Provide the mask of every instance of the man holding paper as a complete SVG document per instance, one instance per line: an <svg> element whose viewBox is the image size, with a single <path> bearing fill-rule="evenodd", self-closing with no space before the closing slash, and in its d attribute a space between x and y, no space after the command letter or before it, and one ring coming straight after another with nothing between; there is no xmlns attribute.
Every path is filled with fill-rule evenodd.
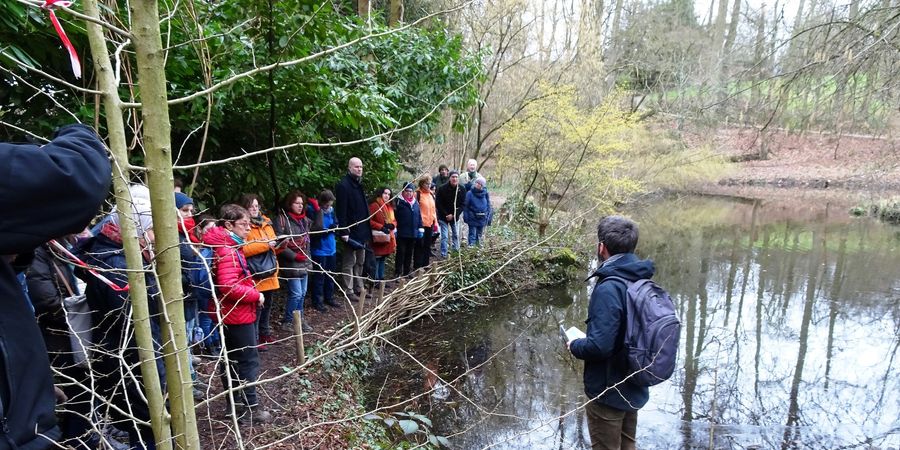
<svg viewBox="0 0 900 450"><path fill-rule="evenodd" d="M614 277L632 281L651 278L655 270L652 261L639 259L634 253L638 240L638 226L632 221L620 216L609 216L602 219L598 226L598 256L601 264L591 277L597 280L591 295L585 337L572 339L576 335L567 330L569 351L577 358L585 361L584 375L585 393L592 400L585 406L592 449L635 449L637 411L647 403L649 396L649 389L628 382L627 378L630 374L622 350L624 343L627 294L627 285L621 280L607 278Z"/></svg>

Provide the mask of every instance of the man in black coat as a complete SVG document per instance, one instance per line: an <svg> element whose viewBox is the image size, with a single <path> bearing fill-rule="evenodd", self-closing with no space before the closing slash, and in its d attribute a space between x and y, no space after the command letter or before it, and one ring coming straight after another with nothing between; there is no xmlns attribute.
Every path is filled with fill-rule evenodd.
<svg viewBox="0 0 900 450"><path fill-rule="evenodd" d="M367 244L371 239L368 204L362 182L363 164L359 158L354 157L348 161L348 172L338 183L335 187L334 192L336 199L334 207L336 219L339 226L338 235L345 244L342 253L342 261L343 285L350 301L358 301L358 294L363 290L363 270Z"/></svg>
<svg viewBox="0 0 900 450"><path fill-rule="evenodd" d="M52 141L45 145L0 143L0 211L4 211L0 225L0 341L0 449L16 448L32 450L49 448L60 435L54 412L55 401L53 383L46 349L38 327L11 264L14 255L30 255L36 247L55 238L82 231L108 193L111 179L111 170L104 145L90 128L82 125L71 125L58 130Z"/></svg>
<svg viewBox="0 0 900 450"><path fill-rule="evenodd" d="M438 188L436 195L436 203L437 215L440 228L440 246L441 256L445 259L448 255L448 239L452 231L452 246L454 251L460 250L459 227L458 220L464 209L466 196L466 189L459 182L459 175L457 171L451 171L449 174L449 179L448 183Z"/></svg>

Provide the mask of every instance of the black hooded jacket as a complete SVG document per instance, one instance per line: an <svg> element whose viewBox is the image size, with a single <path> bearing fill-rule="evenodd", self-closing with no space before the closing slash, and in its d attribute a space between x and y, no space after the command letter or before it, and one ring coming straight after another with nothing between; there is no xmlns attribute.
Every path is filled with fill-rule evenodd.
<svg viewBox="0 0 900 450"><path fill-rule="evenodd" d="M438 188L436 194L436 205L438 220L450 223L455 222L463 212L467 193L465 187L460 184L454 186L448 183ZM445 217L452 214L453 220L448 221Z"/></svg>
<svg viewBox="0 0 900 450"><path fill-rule="evenodd" d="M622 381L629 373L622 351L625 333L625 316L627 297L627 286L620 281L612 280L604 281L608 277L613 276L632 281L652 278L655 272L653 261L641 260L632 252L613 256L598 268L592 276L597 278L590 300L588 312L586 337L572 341L570 345L570 352L577 358L585 361L584 375L585 393L588 397L602 404L624 411L636 411L645 405L649 398L649 388ZM600 395L604 390L614 386L604 394Z"/></svg>
<svg viewBox="0 0 900 450"><path fill-rule="evenodd" d="M52 378L46 349L32 311L15 277L8 255L30 253L38 246L54 238L81 231L94 215L109 190L111 171L104 145L89 128L78 124L60 129L54 139L44 146L0 143L0 211L5 211L0 220L0 313L0 449L46 449L60 436L54 413L55 401Z"/></svg>

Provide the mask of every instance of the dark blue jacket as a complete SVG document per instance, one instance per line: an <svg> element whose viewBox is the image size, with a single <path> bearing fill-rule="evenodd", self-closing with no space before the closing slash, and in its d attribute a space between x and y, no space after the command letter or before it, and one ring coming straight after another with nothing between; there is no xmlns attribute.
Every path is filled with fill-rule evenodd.
<svg viewBox="0 0 900 450"><path fill-rule="evenodd" d="M615 276L632 281L651 278L655 271L653 261L641 260L633 253L627 253L609 260L598 268L592 276L597 278L597 283L592 291L588 312L586 338L574 340L570 345L571 353L577 358L585 361L584 376L585 392L588 397L593 399L607 388L621 382L629 373L621 351L623 346L625 329L626 285L618 280L603 281L610 276ZM611 389L597 399L599 403L624 411L636 411L645 405L649 398L649 391L647 387L640 387L626 381L615 388Z"/></svg>
<svg viewBox="0 0 900 450"><path fill-rule="evenodd" d="M396 232L398 238L417 238L418 228L422 227L421 215L418 202L414 199L412 205L401 197L396 199L394 210L397 227Z"/></svg>
<svg viewBox="0 0 900 450"><path fill-rule="evenodd" d="M492 212L489 195L486 189L477 190L473 188L466 195L465 205L463 215L463 220L470 226L484 227L488 225L492 218Z"/></svg>
<svg viewBox="0 0 900 450"><path fill-rule="evenodd" d="M80 125L61 128L51 142L43 146L0 143L0 211L4 211L0 220L0 351L0 448L41 449L50 447L49 439L57 439L60 435L54 414L55 402L47 352L39 329L14 272L5 255L29 253L38 246L54 238L81 231L94 215L109 190L111 172L104 145L89 128Z"/></svg>
<svg viewBox="0 0 900 450"><path fill-rule="evenodd" d="M343 228L337 233L342 236L348 236L361 244L371 241L371 231L368 218L370 214L366 197L362 184L348 173L340 181L335 187L334 193L336 198L334 206L337 223L344 227L349 227L349 229Z"/></svg>

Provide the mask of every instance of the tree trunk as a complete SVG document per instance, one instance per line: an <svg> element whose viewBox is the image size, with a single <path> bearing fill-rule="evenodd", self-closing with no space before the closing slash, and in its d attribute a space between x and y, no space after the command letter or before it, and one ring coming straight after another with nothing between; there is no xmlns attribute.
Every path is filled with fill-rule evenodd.
<svg viewBox="0 0 900 450"><path fill-rule="evenodd" d="M162 48L157 0L131 0L135 52L138 69L142 108L144 146L146 153L147 178L150 190L157 253L156 266L165 320L161 320L162 336L170 409L176 444L179 449L200 449L192 391L192 381L190 377L181 282L181 267L176 210L172 191L173 181L170 127L165 72L165 53Z"/></svg>
<svg viewBox="0 0 900 450"><path fill-rule="evenodd" d="M731 13L731 17L727 37L724 46L726 55L730 51L736 39L738 25L740 18L741 0L734 0L734 1Z"/></svg>
<svg viewBox="0 0 900 450"><path fill-rule="evenodd" d="M368 21L370 16L371 7L370 0L357 0L357 11L358 15Z"/></svg>
<svg viewBox="0 0 900 450"><path fill-rule="evenodd" d="M166 419L165 404L155 358L154 345L151 331L146 279L142 271L144 267L140 247L133 220L119 220L124 250L128 269L129 297L144 389L150 413L151 426L157 446L161 450L171 449L172 435ZM119 94L103 31L99 25L92 22L85 22L96 74L98 78L98 89L103 91L103 98L110 149L114 159L113 170L113 181L117 212L122 217L132 216L127 172L128 160L124 121ZM84 4L84 14L97 19L101 18L96 0L86 0Z"/></svg>
<svg viewBox="0 0 900 450"><path fill-rule="evenodd" d="M403 20L403 11L404 9L403 0L390 0L389 26L393 27Z"/></svg>

